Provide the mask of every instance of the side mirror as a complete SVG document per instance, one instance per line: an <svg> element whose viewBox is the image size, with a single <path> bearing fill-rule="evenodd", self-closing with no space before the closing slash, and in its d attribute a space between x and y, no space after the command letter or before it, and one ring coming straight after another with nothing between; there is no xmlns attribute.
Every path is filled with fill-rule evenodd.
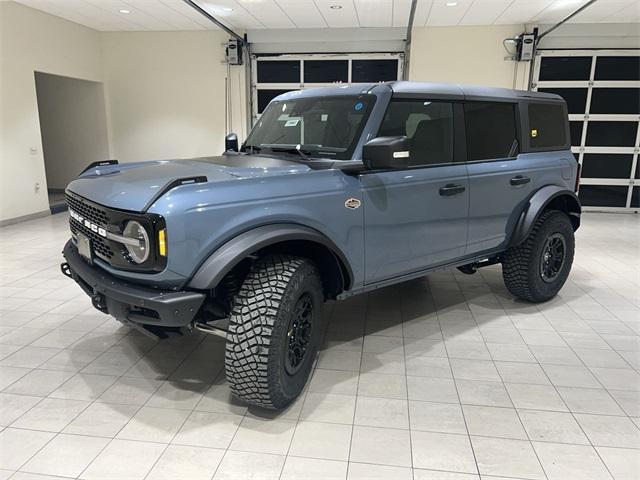
<svg viewBox="0 0 640 480"><path fill-rule="evenodd" d="M363 161L365 168L372 170L382 169L399 168L408 167L409 161L410 139L405 136L396 136L392 137L379 137L371 140L364 145L363 150Z"/></svg>
<svg viewBox="0 0 640 480"><path fill-rule="evenodd" d="M239 150L238 142L238 138L237 134L233 133L229 133L225 138L225 151L229 151L238 152Z"/></svg>

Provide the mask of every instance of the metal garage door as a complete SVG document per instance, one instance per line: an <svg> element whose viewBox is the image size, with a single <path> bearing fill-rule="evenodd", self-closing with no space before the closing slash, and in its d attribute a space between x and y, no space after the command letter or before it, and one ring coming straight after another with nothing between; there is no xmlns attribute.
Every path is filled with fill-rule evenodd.
<svg viewBox="0 0 640 480"><path fill-rule="evenodd" d="M284 92L308 88L346 84L390 81L402 78L403 53L388 53L370 54L292 54L252 56L252 116L254 121L258 118L270 100Z"/></svg>
<svg viewBox="0 0 640 480"><path fill-rule="evenodd" d="M640 50L540 50L535 60L532 86L534 90L556 93L564 97L568 104L572 143L572 151L582 166L582 172L579 196L586 210L637 211L640 207L640 166L638 162L640 135Z"/></svg>

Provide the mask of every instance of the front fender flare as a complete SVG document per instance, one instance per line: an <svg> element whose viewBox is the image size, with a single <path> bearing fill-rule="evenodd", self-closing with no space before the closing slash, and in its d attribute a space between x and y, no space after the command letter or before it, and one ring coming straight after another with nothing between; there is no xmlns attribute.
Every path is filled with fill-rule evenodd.
<svg viewBox="0 0 640 480"><path fill-rule="evenodd" d="M344 254L329 238L317 230L299 224L272 224L254 228L238 235L224 244L211 254L198 269L188 284L189 288L201 290L213 289L242 259L266 247L285 241L309 241L326 247L346 269L347 278L343 278L345 289L352 283L353 275L349 264Z"/></svg>
<svg viewBox="0 0 640 480"><path fill-rule="evenodd" d="M552 185L548 185L538 190L532 195L528 201L515 226L509 242L510 247L519 245L526 239L539 216L549 205L557 205L559 209L564 211L569 215L575 231L580 226L581 205L577 196L574 192L563 187Z"/></svg>

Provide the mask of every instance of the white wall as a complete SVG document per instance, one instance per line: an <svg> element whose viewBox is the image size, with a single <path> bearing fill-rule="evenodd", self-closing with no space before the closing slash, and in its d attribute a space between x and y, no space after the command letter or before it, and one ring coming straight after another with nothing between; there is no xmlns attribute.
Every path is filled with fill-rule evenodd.
<svg viewBox="0 0 640 480"><path fill-rule="evenodd" d="M109 150L104 91L102 83L76 79L37 72L36 77L37 99L47 183L48 189L63 189L90 163L109 159Z"/></svg>
<svg viewBox="0 0 640 480"><path fill-rule="evenodd" d="M443 82L511 88L526 88L528 69L526 62L516 62L503 60L507 54L502 43L505 38L516 36L524 31L524 25L508 25L504 26L477 26L431 27L413 28L412 37L409 80L418 81ZM518 71L514 82L514 70L517 66Z"/></svg>
<svg viewBox="0 0 640 480"><path fill-rule="evenodd" d="M48 210L46 183L36 96L34 72L38 71L97 81L102 80L100 37L95 31L12 2L0 2L0 120L0 221L41 212ZM40 184L39 192L35 187L36 182Z"/></svg>
<svg viewBox="0 0 640 480"><path fill-rule="evenodd" d="M223 49L221 43L227 40L227 35L220 31L192 32L102 33L19 4L0 0L0 224L17 217L48 212L47 189L36 94L34 72L39 71L74 78L104 82L109 136L109 157L124 161L176 158L219 154L223 151L225 130L225 89L226 65L222 65ZM231 67L231 82L233 123L228 129L246 137L246 121L244 67ZM36 183L41 186L36 193Z"/></svg>
<svg viewBox="0 0 640 480"><path fill-rule="evenodd" d="M151 159L169 159L221 154L224 148L225 122L225 81L227 66L223 62L223 48L220 44L229 38L224 32L204 31L200 32L160 32L106 33L102 35L102 43L112 150L112 156L122 162ZM233 130L245 138L245 104L244 66L231 67L231 89L234 100Z"/></svg>

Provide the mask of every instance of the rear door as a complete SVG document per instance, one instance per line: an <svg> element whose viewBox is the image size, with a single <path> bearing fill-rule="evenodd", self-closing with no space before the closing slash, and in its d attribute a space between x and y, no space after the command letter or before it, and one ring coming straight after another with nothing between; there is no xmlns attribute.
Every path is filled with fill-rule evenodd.
<svg viewBox="0 0 640 480"><path fill-rule="evenodd" d="M468 238L466 254L472 254L496 248L503 244L532 190L535 180L536 172L531 169L531 161L519 155L518 130L518 105L510 102L476 102L470 101L465 103L465 125L470 193Z"/></svg>
<svg viewBox="0 0 640 480"><path fill-rule="evenodd" d="M418 271L431 266L447 262L462 255L466 245L469 193L466 166L455 160L460 154L455 147L462 139L456 138L455 119L461 116L461 106L445 101L431 101L427 98L406 100L393 99L377 136L407 136L411 141L409 167L360 174L363 194L365 241L366 283L369 284Z"/></svg>

